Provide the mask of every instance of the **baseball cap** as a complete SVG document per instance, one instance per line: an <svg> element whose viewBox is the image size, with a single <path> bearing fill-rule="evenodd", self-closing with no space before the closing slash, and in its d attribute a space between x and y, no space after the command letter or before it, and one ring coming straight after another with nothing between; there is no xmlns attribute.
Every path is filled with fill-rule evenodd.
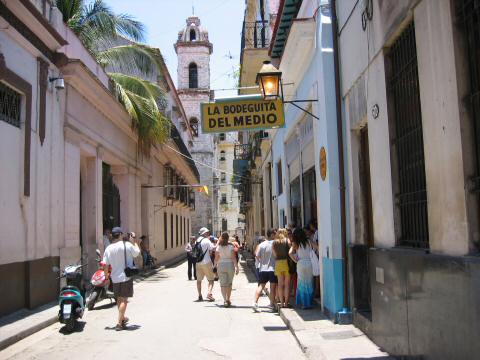
<svg viewBox="0 0 480 360"><path fill-rule="evenodd" d="M111 234L122 234L123 232L122 228L120 227L114 227L111 232L113 233Z"/></svg>
<svg viewBox="0 0 480 360"><path fill-rule="evenodd" d="M199 231L199 235L201 236L208 232L210 232L208 228L202 227Z"/></svg>

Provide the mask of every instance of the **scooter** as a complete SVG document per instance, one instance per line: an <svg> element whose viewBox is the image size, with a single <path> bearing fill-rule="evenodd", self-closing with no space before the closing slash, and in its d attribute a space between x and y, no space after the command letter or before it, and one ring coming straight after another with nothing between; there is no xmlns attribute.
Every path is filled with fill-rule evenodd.
<svg viewBox="0 0 480 360"><path fill-rule="evenodd" d="M105 263L101 261L101 255L99 250L97 248L96 252L97 256L96 262L97 261L99 268L92 276L90 282L92 287L88 290L86 294L85 299L86 306L88 310L92 310L96 303L104 299L116 300L113 291L113 286L111 281L109 281L109 287L106 286L107 281L103 268L105 265ZM111 266L109 266L110 270L111 273Z"/></svg>
<svg viewBox="0 0 480 360"><path fill-rule="evenodd" d="M78 319L83 317L84 311L84 300L83 295L85 290L83 284L82 274L81 270L86 264L82 265L69 265L64 268L59 278L66 277L67 285L61 289L59 296L59 305L60 307L58 315L59 322L65 324L67 332L72 332L75 328L76 323ZM54 271L59 271L59 268L54 268Z"/></svg>

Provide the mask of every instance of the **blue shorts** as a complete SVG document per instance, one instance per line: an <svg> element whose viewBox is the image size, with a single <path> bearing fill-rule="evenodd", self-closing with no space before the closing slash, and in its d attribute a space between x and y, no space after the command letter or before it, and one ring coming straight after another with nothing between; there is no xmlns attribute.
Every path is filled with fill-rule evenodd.
<svg viewBox="0 0 480 360"><path fill-rule="evenodd" d="M260 271L259 274L259 284L265 284L268 282L272 283L270 284L274 284L278 283L278 280L274 273L274 271Z"/></svg>

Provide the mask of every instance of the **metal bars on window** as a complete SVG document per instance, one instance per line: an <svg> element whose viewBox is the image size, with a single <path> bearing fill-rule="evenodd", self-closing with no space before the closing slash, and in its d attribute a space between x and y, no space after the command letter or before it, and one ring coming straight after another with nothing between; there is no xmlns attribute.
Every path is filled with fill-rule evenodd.
<svg viewBox="0 0 480 360"><path fill-rule="evenodd" d="M472 180L472 191L476 192L480 192L480 62L480 2L473 0L456 0L456 10L457 22L461 27L464 33L464 37L467 50L467 55L469 67L469 75L470 85L469 94L467 98L473 121L475 154L476 173Z"/></svg>
<svg viewBox="0 0 480 360"><path fill-rule="evenodd" d="M389 89L393 107L391 114L393 118L392 129L394 133L394 138L392 142L392 152L397 157L394 162L397 166L395 180L397 187L396 202L399 218L399 245L420 248L428 248L429 244L427 206L426 180L425 173L423 136L418 74L414 22L411 22L390 49L389 57L391 68L391 73L389 79Z"/></svg>
<svg viewBox="0 0 480 360"><path fill-rule="evenodd" d="M17 92L8 86L0 82L0 120L17 127L20 128L20 120L21 98L21 94Z"/></svg>

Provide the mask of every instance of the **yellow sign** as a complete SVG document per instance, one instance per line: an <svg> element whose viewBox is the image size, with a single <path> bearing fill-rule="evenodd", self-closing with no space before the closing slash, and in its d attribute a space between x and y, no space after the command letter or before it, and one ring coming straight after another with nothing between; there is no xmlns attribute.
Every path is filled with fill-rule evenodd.
<svg viewBox="0 0 480 360"><path fill-rule="evenodd" d="M283 104L281 100L246 99L247 100L241 100L221 101L213 103L205 103L201 104L202 121L202 133L224 132L253 130L284 127L284 119Z"/></svg>
<svg viewBox="0 0 480 360"><path fill-rule="evenodd" d="M323 181L325 181L327 173L327 162L326 151L324 147L322 147L320 151L320 174Z"/></svg>

